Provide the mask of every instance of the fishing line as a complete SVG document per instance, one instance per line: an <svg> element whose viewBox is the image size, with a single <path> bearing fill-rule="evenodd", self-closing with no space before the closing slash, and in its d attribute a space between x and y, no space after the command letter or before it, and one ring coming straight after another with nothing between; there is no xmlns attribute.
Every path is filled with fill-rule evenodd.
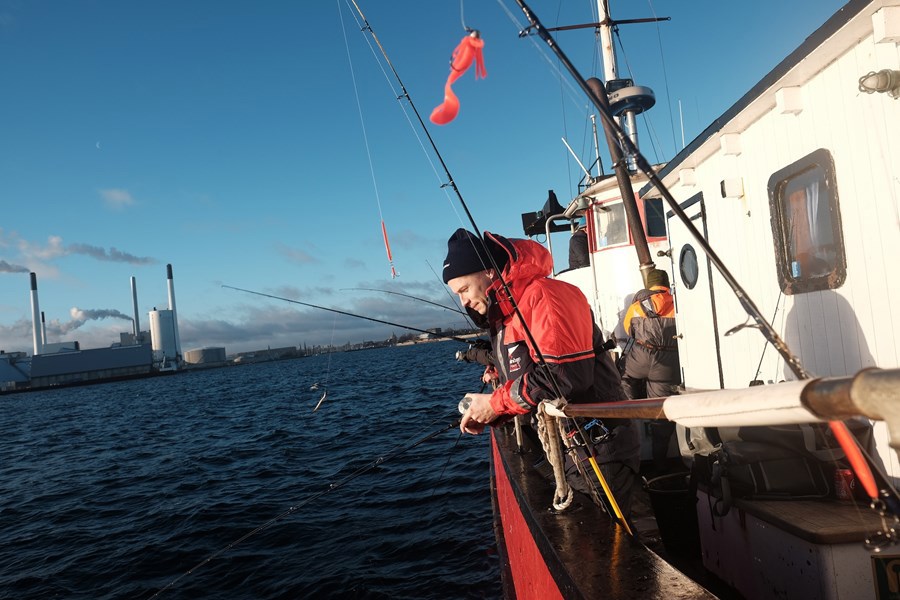
<svg viewBox="0 0 900 600"><path fill-rule="evenodd" d="M312 308L331 312L383 324L401 328L422 333L426 333L438 338L455 340L464 343L469 344L471 340L465 338L439 333L397 323L326 307L291 299L233 286L222 284L222 287L255 295L279 300Z"/></svg>
<svg viewBox="0 0 900 600"><path fill-rule="evenodd" d="M395 87L382 62L376 49L368 38L365 38L372 54L392 92L398 101L405 99L429 141L436 154L436 147L418 111L413 104L409 95L403 83L386 54L380 42L371 27L366 20L355 0L346 0L348 7L352 3L363 22L354 17L361 31L368 31L375 43L401 89L399 93ZM413 122L404 104L400 102L401 109L411 130L416 138L439 184L444 193L450 207L457 219L462 220L447 189L448 185L452 185L452 180L445 164L438 153L437 157L441 163L447 175L451 180L449 184L443 180L420 134L420 130Z"/></svg>
<svg viewBox="0 0 900 600"><path fill-rule="evenodd" d="M453 304L459 308L461 313L464 315L464 319L468 326L474 329L481 329L476 327L469 314L462 309L458 297L451 293L448 287L444 285L442 280L428 260L426 259L426 264L432 272L441 287L448 296Z"/></svg>
<svg viewBox="0 0 900 600"><path fill-rule="evenodd" d="M530 37L528 39L532 44L537 53L547 64L549 68L565 88L572 103L580 109L589 106L583 100L577 89L568 78L564 77L563 72L559 69L558 61L555 63L547 50ZM518 31L522 31L525 27L517 18L515 14L504 4L503 0L497 0L498 4Z"/></svg>
<svg viewBox="0 0 900 600"><path fill-rule="evenodd" d="M493 268L500 283L506 293L512 307L523 325L523 330L534 348L540 362L546 364L543 356L536 344L532 335L506 281L502 276L501 270L492 254L488 251L481 232L469 208L457 186L443 158L413 102L397 72L394 68L385 50L355 0L350 0L365 24L364 31L368 31L380 50L386 62L389 66L402 89L405 97L418 119L420 126L429 140L433 152L441 164L448 179L446 185L451 187L455 194L484 250L489 259L490 265L482 265L488 268ZM562 397L562 395L557 388L558 397Z"/></svg>
<svg viewBox="0 0 900 600"><path fill-rule="evenodd" d="M401 296L416 300L439 307L443 309L458 313L463 316L464 321L467 327L475 329L476 327L471 321L467 313L466 313L457 306L451 307L425 299L411 295L389 290L366 288L343 288L343 290L357 290L379 292ZM441 285L446 291L446 286Z"/></svg>
<svg viewBox="0 0 900 600"><path fill-rule="evenodd" d="M393 262L387 235L374 167L362 108L351 54L349 48L349 43L344 25L343 12L340 5L340 0L337 0L338 9L341 16L341 22L348 62L351 74L356 103L357 105L367 158L380 220L384 242L390 266L391 277L396 279L397 275Z"/></svg>
<svg viewBox="0 0 900 600"><path fill-rule="evenodd" d="M450 461L454 454L455 449L457 448L461 439L463 435L461 430L458 435L454 444L448 453L447 460L444 465L436 482L432 487L432 492L430 497L434 497L437 490L437 486L442 480L444 473L446 469L449 465Z"/></svg>
<svg viewBox="0 0 900 600"><path fill-rule="evenodd" d="M320 399L312 411L316 412L320 407L326 398L328 389L328 385L330 378L330 366L332 355L334 348L334 336L336 328L336 321L337 315L335 315L333 321L333 327L327 360L325 384L325 389Z"/></svg>
<svg viewBox="0 0 900 600"><path fill-rule="evenodd" d="M767 348L769 344L767 340L763 348L756 372L752 380L755 381L758 379L761 368L765 354ZM783 290L780 290L776 303L773 315L771 320L773 323L777 315L780 303L783 296Z"/></svg>
<svg viewBox="0 0 900 600"><path fill-rule="evenodd" d="M394 68L385 50L355 0L351 1L365 24L364 31L368 31L375 42L404 92L404 96L417 117L421 127L428 139L435 155L440 162L448 179L447 185L453 189L483 249L483 254L488 257L490 265L482 265L493 269L497 279L513 311L522 325L522 330L536 357L539 367L544 371L556 397L560 398L564 397L560 389L558 381L552 372L523 315L514 296L493 255L488 249L484 237L454 180L443 158L397 72ZM591 462L597 477L604 489L609 490L596 462L593 450L585 433L576 422L579 431L591 456ZM626 520L622 517L615 499L610 495L609 499L626 530L632 534Z"/></svg>
<svg viewBox="0 0 900 600"><path fill-rule="evenodd" d="M464 30L467 32L473 31L465 24L464 9L464 0L460 0L460 16L461 24Z"/></svg>
<svg viewBox="0 0 900 600"><path fill-rule="evenodd" d="M433 486L432 489L431 497L433 497L437 490L437 484L442 481L443 475L446 469L449 465L450 461L454 454L454 450L458 447L463 435L461 430L453 446L448 453L447 460L444 465L437 480ZM479 393L483 393L487 384L488 383L484 382Z"/></svg>
<svg viewBox="0 0 900 600"><path fill-rule="evenodd" d="M462 314L466 314L463 311L456 307L451 307L425 299L407 294L383 289L365 288L342 288L341 291L368 291L386 293L404 297L412 299L439 307L443 309Z"/></svg>
<svg viewBox="0 0 900 600"><path fill-rule="evenodd" d="M175 579L151 596L150 600L159 596L171 588L185 577L192 574L215 559L249 538L267 529L277 522L298 511L299 509L330 492L338 489L360 476L438 436L446 431L458 426L458 421L445 426L420 438L405 446L399 446L386 454L359 468L343 478L331 484L326 488L310 496L298 504L293 506L215 552Z"/></svg>

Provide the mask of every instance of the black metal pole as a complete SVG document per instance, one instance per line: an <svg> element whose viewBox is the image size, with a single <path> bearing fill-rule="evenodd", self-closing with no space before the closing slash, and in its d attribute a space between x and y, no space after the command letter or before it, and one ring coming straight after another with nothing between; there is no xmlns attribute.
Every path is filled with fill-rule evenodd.
<svg viewBox="0 0 900 600"><path fill-rule="evenodd" d="M647 273L656 266L652 259L641 220L629 173L620 147L612 130L606 126L604 120L604 130L619 189L623 202L629 226L640 266L641 273L645 283ZM610 113L608 93L602 82L596 78L590 78L586 82L601 106L602 111Z"/></svg>
<svg viewBox="0 0 900 600"><path fill-rule="evenodd" d="M775 348L798 379L809 379L810 375L780 336L764 317L759 309L730 272L663 183L650 164L624 133L609 112L603 108L596 95L540 21L523 0L516 0L531 25L541 39L545 41L563 65L598 109L605 127L609 127L614 134L624 152L634 157L638 167L647 177L650 182L661 194L669 207L682 223L728 284L746 312L756 323L763 335ZM527 35L524 31L519 35Z"/></svg>

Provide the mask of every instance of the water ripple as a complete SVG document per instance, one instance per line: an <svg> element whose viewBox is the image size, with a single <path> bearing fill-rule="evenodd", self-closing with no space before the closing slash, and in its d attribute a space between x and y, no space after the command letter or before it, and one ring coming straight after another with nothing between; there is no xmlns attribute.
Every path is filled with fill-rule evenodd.
<svg viewBox="0 0 900 600"><path fill-rule="evenodd" d="M219 369L150 379L4 396L0 425L0 565L0 596L19 598L147 598L214 553L289 510L289 514L177 582L163 597L294 598L316 595L340 598L499 598L501 594L488 487L487 436L460 438L455 429L396 457L393 453L456 419L455 406L465 392L478 389L480 369L454 361L456 345L446 342ZM312 411L325 388L329 395L317 413ZM392 459L363 474L380 456Z"/></svg>

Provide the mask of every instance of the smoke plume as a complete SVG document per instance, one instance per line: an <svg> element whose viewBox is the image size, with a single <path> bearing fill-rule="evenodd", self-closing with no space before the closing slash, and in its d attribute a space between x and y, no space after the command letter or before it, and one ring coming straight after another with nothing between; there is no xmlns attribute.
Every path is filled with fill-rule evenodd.
<svg viewBox="0 0 900 600"><path fill-rule="evenodd" d="M115 309L81 309L73 306L70 310L71 321L67 323L60 323L61 334L65 334L81 327L89 320L97 320L107 318L115 318L133 321L133 318Z"/></svg>

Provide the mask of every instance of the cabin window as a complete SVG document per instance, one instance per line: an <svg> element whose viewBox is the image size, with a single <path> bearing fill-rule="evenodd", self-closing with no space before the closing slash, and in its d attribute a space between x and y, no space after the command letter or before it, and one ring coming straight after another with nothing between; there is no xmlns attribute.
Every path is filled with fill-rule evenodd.
<svg viewBox="0 0 900 600"><path fill-rule="evenodd" d="M768 188L779 283L785 294L795 294L841 287L846 277L846 259L843 245L839 205L832 158L828 150L820 149L772 175Z"/></svg>
<svg viewBox="0 0 900 600"><path fill-rule="evenodd" d="M687 289L692 289L696 286L699 276L699 268L696 251L690 244L686 244L681 250L679 258L679 270L682 281Z"/></svg>
<svg viewBox="0 0 900 600"><path fill-rule="evenodd" d="M644 200L644 211L646 227L646 234L648 238L666 237L666 222L662 198L648 198Z"/></svg>
<svg viewBox="0 0 900 600"><path fill-rule="evenodd" d="M609 203L595 206L595 215L597 247L600 249L610 246L628 243L629 241L625 208L623 203L618 202L616 203Z"/></svg>

